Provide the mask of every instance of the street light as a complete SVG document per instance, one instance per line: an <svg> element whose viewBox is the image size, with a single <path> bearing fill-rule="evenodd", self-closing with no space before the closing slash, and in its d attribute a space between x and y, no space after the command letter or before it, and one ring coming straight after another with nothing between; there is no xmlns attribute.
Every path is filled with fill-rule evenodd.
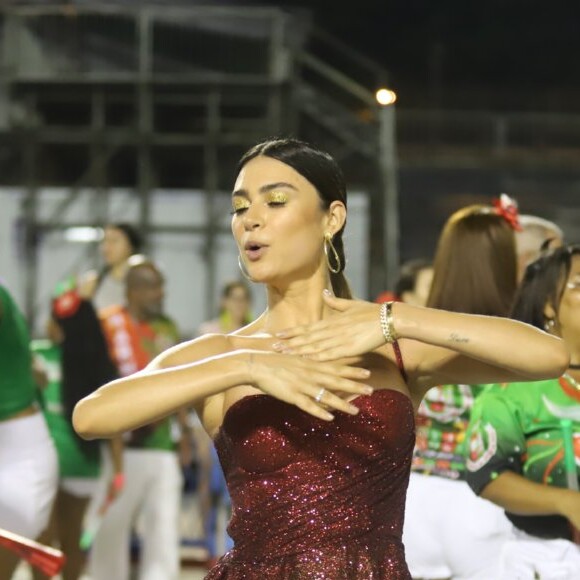
<svg viewBox="0 0 580 580"><path fill-rule="evenodd" d="M385 288L393 287L398 275L400 256L399 248L400 240L400 228L398 194L398 165L396 141L395 104L397 97L395 92L386 88L379 88L375 94L376 99L380 106L378 113L379 125L379 149L380 153L379 168L382 180L383 198L383 224L384 230L383 237L385 266L383 279Z"/></svg>
<svg viewBox="0 0 580 580"><path fill-rule="evenodd" d="M395 92L389 89L381 88L376 91L375 96L376 100L380 105L385 106L391 105L395 103L397 99L397 96Z"/></svg>

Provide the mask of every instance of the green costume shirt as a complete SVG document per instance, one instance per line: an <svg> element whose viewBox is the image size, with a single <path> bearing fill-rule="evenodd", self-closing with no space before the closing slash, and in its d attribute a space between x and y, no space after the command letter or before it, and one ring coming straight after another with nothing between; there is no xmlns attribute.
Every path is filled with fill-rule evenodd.
<svg viewBox="0 0 580 580"><path fill-rule="evenodd" d="M4 286L0 285L0 420L5 420L32 405L36 398L36 387L32 372L32 360L29 345L30 341L27 327L24 317L14 301Z"/></svg>
<svg viewBox="0 0 580 580"><path fill-rule="evenodd" d="M537 483L565 488L567 484L564 456L563 434L561 420L568 419L572 421L573 440L577 480L580 476L580 392L563 377L547 381L490 385L474 405L471 423L468 431L467 482L478 495L488 483L508 469ZM559 516L520 516L505 512L516 527L530 534L544 538L571 538L571 531L566 519Z"/></svg>
<svg viewBox="0 0 580 580"><path fill-rule="evenodd" d="M99 457L90 457L81 449L79 440L75 435L70 421L65 417L61 396L61 357L59 347L47 340L34 340L31 345L32 351L41 360L48 377L48 383L42 393L44 404L44 413L49 430L55 444L58 456L60 477L98 478L100 471L100 462Z"/></svg>
<svg viewBox="0 0 580 580"><path fill-rule="evenodd" d="M416 425L416 443L412 466L413 471L425 474L438 476L456 480L465 479L465 456L466 434L472 408L475 400L484 390L484 385L442 385L430 389L421 403L417 416Z"/></svg>

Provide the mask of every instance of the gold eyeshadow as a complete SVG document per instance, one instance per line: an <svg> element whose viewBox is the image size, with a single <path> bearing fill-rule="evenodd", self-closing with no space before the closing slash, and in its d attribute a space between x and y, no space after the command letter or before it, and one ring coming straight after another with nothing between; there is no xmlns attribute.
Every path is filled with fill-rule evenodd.
<svg viewBox="0 0 580 580"><path fill-rule="evenodd" d="M283 204L289 202L289 197L287 193L282 191L270 191L266 197L267 203Z"/></svg>
<svg viewBox="0 0 580 580"><path fill-rule="evenodd" d="M242 197L237 196L232 199L232 208L234 212L237 212L241 210L247 209L250 207L250 203L248 199L243 197Z"/></svg>
<svg viewBox="0 0 580 580"><path fill-rule="evenodd" d="M274 190L266 194L264 200L266 204L279 205L285 204L289 201L289 197L287 193L283 191L278 191ZM233 213L235 213L246 210L250 207L251 203L247 197L243 196L233 196L232 201L232 207Z"/></svg>

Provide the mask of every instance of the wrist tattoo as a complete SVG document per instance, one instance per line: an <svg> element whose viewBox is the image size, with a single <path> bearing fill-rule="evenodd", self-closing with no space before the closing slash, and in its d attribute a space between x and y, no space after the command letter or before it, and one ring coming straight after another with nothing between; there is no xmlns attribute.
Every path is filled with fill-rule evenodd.
<svg viewBox="0 0 580 580"><path fill-rule="evenodd" d="M469 342L469 338L460 336L459 334L455 333L451 333L450 338L449 336L450 341L458 343L467 343Z"/></svg>

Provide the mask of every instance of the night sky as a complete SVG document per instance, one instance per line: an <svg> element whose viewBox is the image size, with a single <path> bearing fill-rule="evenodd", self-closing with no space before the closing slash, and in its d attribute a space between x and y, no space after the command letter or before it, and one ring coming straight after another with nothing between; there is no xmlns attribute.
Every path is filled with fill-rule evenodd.
<svg viewBox="0 0 580 580"><path fill-rule="evenodd" d="M492 0L477 3L469 0L345 1L315 1L265 2L290 8L300 6L313 10L315 23L386 67L390 73L391 83L403 99L401 105L425 107L427 98L431 105L444 108L480 108L564 111L580 111L580 3L574 1ZM481 97L485 92L494 92L493 97Z"/></svg>
<svg viewBox="0 0 580 580"><path fill-rule="evenodd" d="M469 0L345 1L270 2L290 9L299 6L312 10L314 23L385 67L389 73L389 84L398 94L397 109L434 109L470 111L580 113L580 2L572 0L490 0L475 2ZM471 203L486 203L500 192L507 192L517 199L523 212L540 215L558 222L573 240L578 239L578 203L580 188L580 174L572 164L568 170L551 169L532 162L494 167L488 158L481 157L481 167L433 167L411 166L399 172L400 215L402 232L401 253L403 260L430 255L443 224L452 211ZM537 152L538 143L530 141L530 153ZM572 146L571 142L562 141L565 152ZM564 137L556 131L556 140Z"/></svg>

